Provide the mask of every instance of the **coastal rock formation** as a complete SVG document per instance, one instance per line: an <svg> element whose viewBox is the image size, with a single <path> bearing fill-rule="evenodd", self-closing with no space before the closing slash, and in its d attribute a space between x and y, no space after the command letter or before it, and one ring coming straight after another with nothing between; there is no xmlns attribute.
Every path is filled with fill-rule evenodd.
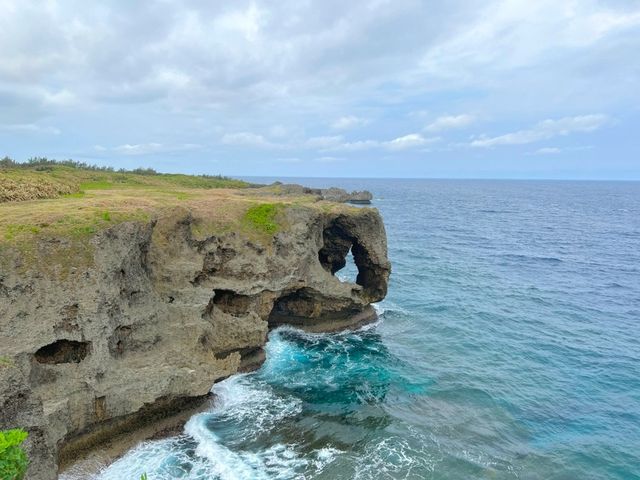
<svg viewBox="0 0 640 480"><path fill-rule="evenodd" d="M367 191L354 191L349 193L343 189L333 187L331 188L321 190L321 196L323 200L335 202L358 204L370 204L373 197L371 193Z"/></svg>
<svg viewBox="0 0 640 480"><path fill-rule="evenodd" d="M60 468L82 453L117 435L133 431L177 411L194 408L207 399L213 383L233 374L258 367L264 358L263 348L269 328L286 322L325 332L372 320L376 316L370 304L385 297L390 270L383 223L377 211L370 209L332 210L299 206L284 208L285 227L264 242L235 231L202 235L201 218L188 208L180 208L145 221L120 222L95 234L85 252L76 250L66 238L41 238L30 251L7 247L0 250L0 414L0 428L23 427L31 433L27 445L31 466L27 478L35 480L55 479ZM350 250L359 271L356 283L341 282L334 274L343 266Z"/></svg>
<svg viewBox="0 0 640 480"><path fill-rule="evenodd" d="M276 187L275 193L286 196L309 195L315 195L318 200L323 200L332 202L358 204L370 204L374 196L368 191L354 191L350 193L343 189L334 187L326 189L311 188L296 184L285 184L277 182L268 188L268 193L274 193L273 187Z"/></svg>

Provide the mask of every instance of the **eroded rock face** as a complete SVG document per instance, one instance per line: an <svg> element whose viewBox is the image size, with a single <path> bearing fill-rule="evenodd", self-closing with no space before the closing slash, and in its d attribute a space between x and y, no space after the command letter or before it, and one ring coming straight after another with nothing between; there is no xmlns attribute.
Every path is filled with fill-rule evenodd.
<svg viewBox="0 0 640 480"><path fill-rule="evenodd" d="M46 271L25 268L21 255L5 251L0 277L0 354L10 361L0 366L0 428L25 427L31 434L27 446L32 463L28 478L38 480L55 479L60 465L119 433L131 431L181 409L188 408L207 399L213 383L234 373L255 368L264 360L263 348L269 328L287 322L318 330L342 328L375 318L370 304L385 297L390 270L384 227L376 210L363 209L345 213L329 213L313 208L298 207L286 209L287 227L267 242L255 242L234 232L200 238L192 232L199 221L184 209L146 223L121 223L93 238L93 261L89 266L73 265L62 276L54 264ZM350 249L359 271L356 283L343 283L334 275L344 264ZM49 245L37 251L50 252Z"/></svg>
<svg viewBox="0 0 640 480"><path fill-rule="evenodd" d="M327 189L311 188L297 184L284 184L277 182L271 186L277 185L279 189L278 195L288 196L311 195L315 195L318 200L324 200L332 202L359 204L370 204L374 196L368 191L357 191L349 192L341 188L332 187ZM270 191L271 195L275 192Z"/></svg>

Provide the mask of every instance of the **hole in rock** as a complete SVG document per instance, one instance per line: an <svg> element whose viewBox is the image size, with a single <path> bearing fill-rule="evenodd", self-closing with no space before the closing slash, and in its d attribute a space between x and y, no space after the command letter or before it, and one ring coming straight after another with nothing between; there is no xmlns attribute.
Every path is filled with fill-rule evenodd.
<svg viewBox="0 0 640 480"><path fill-rule="evenodd" d="M118 326L115 330L113 334L109 339L109 350L112 356L117 357L122 356L125 352L130 347L129 342L129 338L132 332L132 327L128 326Z"/></svg>
<svg viewBox="0 0 640 480"><path fill-rule="evenodd" d="M357 268L352 253L353 239L348 232L335 222L323 230L323 245L318 254L319 260L324 269L328 271L333 275L340 272L337 276L341 281L355 282L357 274Z"/></svg>
<svg viewBox="0 0 640 480"><path fill-rule="evenodd" d="M36 352L34 356L37 362L45 364L78 363L84 359L88 355L91 343L62 339L42 347Z"/></svg>
<svg viewBox="0 0 640 480"><path fill-rule="evenodd" d="M323 230L323 245L318 254L319 260L324 269L334 275L348 265L347 269L338 276L349 281L355 274L355 283L363 287L364 293L371 298L382 298L386 293L386 280L384 268L378 265L371 257L367 248L353 231L353 226L339 217Z"/></svg>
<svg viewBox="0 0 640 480"><path fill-rule="evenodd" d="M214 296L212 300L213 305L226 313L236 316L246 315L250 308L252 299L250 296L239 294L231 290L221 289L216 289L214 292Z"/></svg>
<svg viewBox="0 0 640 480"><path fill-rule="evenodd" d="M314 312L317 307L316 303L311 295L304 288L285 294L276 300L268 318L268 324L272 327L285 323L291 322L295 323L295 319L304 318L310 318L314 316Z"/></svg>
<svg viewBox="0 0 640 480"><path fill-rule="evenodd" d="M336 277L342 282L355 283L357 282L358 271L353 254L351 248L345 258L345 262L346 262L344 267L335 272Z"/></svg>

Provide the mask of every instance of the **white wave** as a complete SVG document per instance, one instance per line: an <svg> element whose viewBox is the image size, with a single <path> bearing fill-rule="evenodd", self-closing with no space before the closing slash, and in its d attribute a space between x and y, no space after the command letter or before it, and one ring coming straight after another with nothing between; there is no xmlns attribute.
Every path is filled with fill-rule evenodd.
<svg viewBox="0 0 640 480"><path fill-rule="evenodd" d="M388 300L384 300L381 302L372 304L373 308L375 309L379 316L383 316L385 313L390 312L400 313L406 315L410 313L408 310L393 302Z"/></svg>
<svg viewBox="0 0 640 480"><path fill-rule="evenodd" d="M382 316L385 312L386 310L384 306L380 303L373 303L372 305L378 316Z"/></svg>
<svg viewBox="0 0 640 480"><path fill-rule="evenodd" d="M313 466L313 475L317 474L333 461L340 451L332 448L325 448L316 451L308 458L297 450L297 446L278 443L257 452L243 451L233 451L220 443L216 435L208 429L204 421L204 414L191 418L186 427L186 432L197 441L196 455L206 458L210 467L210 473L221 480L272 480L303 479L307 476L302 472Z"/></svg>
<svg viewBox="0 0 640 480"><path fill-rule="evenodd" d="M370 446L365 455L357 459L353 479L357 480L410 479L424 478L424 472L434 472L437 464L440 460L439 449L435 448L431 439L410 428L411 436L407 438L396 436L387 437Z"/></svg>
<svg viewBox="0 0 640 480"><path fill-rule="evenodd" d="M145 471L152 480L168 480L174 478L189 480L267 480L304 479L310 470L315 475L335 459L340 450L325 448L306 453L300 452L300 446L278 443L253 451L244 450L226 446L210 425L212 420L227 419L239 426L234 435L244 436L269 431L285 418L301 412L301 402L296 399L276 395L268 386L251 377L237 375L215 385L216 401L212 411L195 415L185 424L185 434L192 438L196 445L195 453L179 442L185 436L143 443L94 476L91 480L112 480L137 479ZM74 475L62 476L64 480L88 480L88 476L77 471Z"/></svg>
<svg viewBox="0 0 640 480"><path fill-rule="evenodd" d="M223 416L232 420L239 425L243 426L246 435L256 435L271 428L276 424L286 418L300 413L302 409L302 401L292 396L287 396L273 392L272 386L258 380L253 376L244 375L233 376L219 383L215 384L212 390L216 397L213 409L209 415Z"/></svg>
<svg viewBox="0 0 640 480"><path fill-rule="evenodd" d="M221 480L250 480L254 479L259 480L268 478L265 473L254 468L242 456L219 443L217 436L206 427L204 419L208 414L200 414L191 418L185 427L185 432L196 440L198 445L195 452L198 456L206 458L211 468L211 473Z"/></svg>
<svg viewBox="0 0 640 480"><path fill-rule="evenodd" d="M191 457L179 446L177 437L142 443L112 464L91 477L91 480L110 480L139 479L142 473L148 473L153 480L167 480L177 478L188 480L203 480L212 476L203 476L210 473L210 468L205 462ZM88 476L82 477L72 477L67 480L88 480Z"/></svg>
<svg viewBox="0 0 640 480"><path fill-rule="evenodd" d="M233 376L213 386L215 400L211 411L193 416L185 426L185 435L156 441L144 442L107 467L92 476L87 474L88 469L69 472L60 478L64 480L113 480L138 479L144 471L154 480L166 480L177 478L188 480L233 480L302 479L314 477L337 458L342 452L329 446L309 451L300 445L277 443L256 447L242 447L237 443L259 438L264 439L286 419L302 413L302 401L296 397L276 391L257 374L243 374ZM293 361L298 352L292 343L279 337L277 332L292 327L280 327L267 347L270 351L269 357L279 362ZM296 329L296 334L307 336L308 340L326 338L326 334L310 334ZM217 423L225 430L215 431ZM232 440L227 440L224 435L229 435ZM94 465L91 471L95 471L98 467ZM234 430L229 431L230 424Z"/></svg>

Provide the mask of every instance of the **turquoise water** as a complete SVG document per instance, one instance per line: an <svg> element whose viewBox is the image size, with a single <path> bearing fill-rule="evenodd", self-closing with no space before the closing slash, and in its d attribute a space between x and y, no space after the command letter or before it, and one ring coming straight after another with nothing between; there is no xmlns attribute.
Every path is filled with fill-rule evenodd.
<svg viewBox="0 0 640 480"><path fill-rule="evenodd" d="M358 332L312 335L289 328L272 331L267 348L268 361L255 373L233 377L215 386L218 401L212 411L192 417L182 436L141 445L99 475L100 480L129 478L145 470L152 479L640 479L640 183L485 181L332 180L304 179L304 183L370 189L386 223L393 271L388 298L379 305L381 321ZM353 279L353 265L338 274Z"/></svg>

